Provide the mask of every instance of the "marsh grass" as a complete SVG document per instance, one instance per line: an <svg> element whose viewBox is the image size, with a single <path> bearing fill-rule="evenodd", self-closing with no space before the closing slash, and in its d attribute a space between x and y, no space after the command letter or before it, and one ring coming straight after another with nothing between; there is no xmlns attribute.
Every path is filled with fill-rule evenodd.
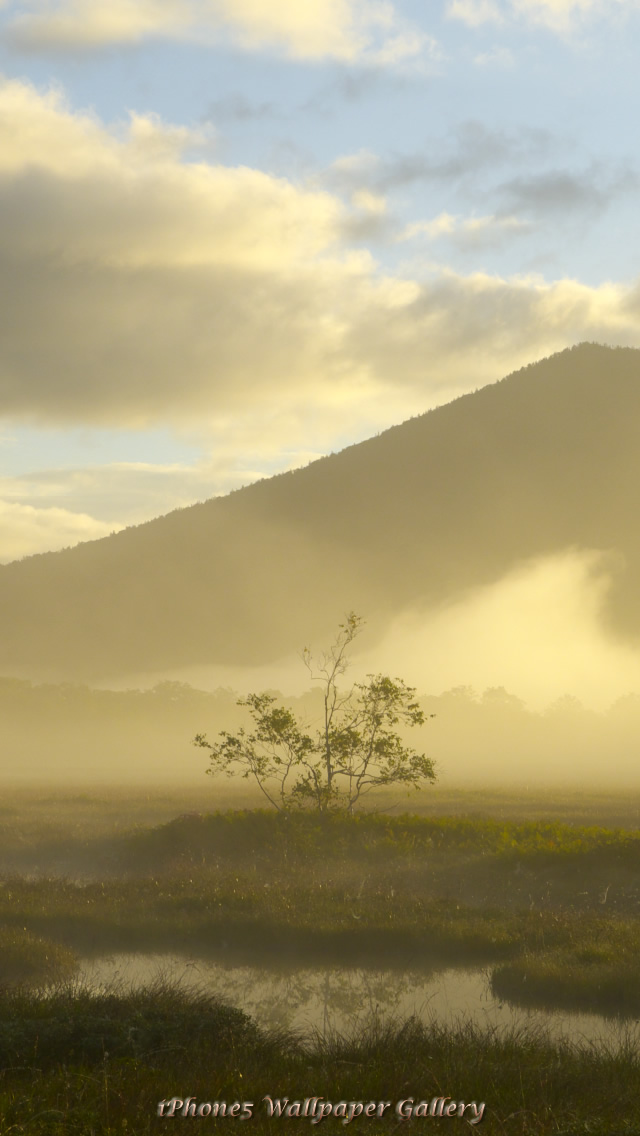
<svg viewBox="0 0 640 1136"><path fill-rule="evenodd" d="M2 792L3 803L0 809L0 861L5 871L38 872L61 875L85 875L112 871L112 851L126 833L167 822L180 813L195 808L202 795L178 787L168 790L147 792L94 786L90 788L49 788L5 787ZM247 803L244 798L222 793L217 806L233 808ZM206 802L212 805L216 797L209 795Z"/></svg>
<svg viewBox="0 0 640 1136"><path fill-rule="evenodd" d="M304 862L328 858L334 862L346 859L378 864L391 859L414 860L451 852L498 856L540 864L589 856L640 865L640 831L627 831L596 826L579 827L548 821L515 822L459 817L428 818L412 815L389 816L303 813L275 813L260 809L221 813L181 815L166 824L141 831L122 843L122 866L157 867L169 863L205 863L210 860L264 857Z"/></svg>
<svg viewBox="0 0 640 1136"><path fill-rule="evenodd" d="M520 957L497 966L492 973L491 987L494 994L516 1005L528 1008L575 1010L599 1013L611 1017L640 1020L640 973L638 936L628 927L608 927L601 935L579 941L568 947L537 953L527 952Z"/></svg>
<svg viewBox="0 0 640 1136"><path fill-rule="evenodd" d="M54 1068L64 1062L90 1065L103 1060L106 1053L112 1060L134 1060L174 1051L190 1050L206 1043L209 1055L217 1060L227 1050L241 1043L247 1051L262 1042L260 1031L242 1011L195 990L187 992L166 977L144 988L127 990L116 985L98 992L80 983L65 983L35 995L22 988L4 994L0 1001L0 1065L14 1065L19 1062L36 1060L41 1067Z"/></svg>
<svg viewBox="0 0 640 1136"><path fill-rule="evenodd" d="M498 964L494 972L494 993L519 1005L580 1010L636 1018L640 1011L640 919L589 910L526 909L522 911L493 907L473 907L430 897L428 887L421 892L413 876L403 889L396 874L363 876L345 870L328 877L326 871L266 873L258 866L252 873L207 870L164 877L134 878L82 885L61 881L9 879L0 890L0 919L5 925L5 937L15 935L14 958L46 957L45 940L67 959L72 951L86 957L125 951L182 953L242 965L366 966L427 972L440 965Z"/></svg>
<svg viewBox="0 0 640 1136"><path fill-rule="evenodd" d="M43 938L22 927L0 925L0 987L57 982L72 975L78 967L78 959L72 951L58 942Z"/></svg>
<svg viewBox="0 0 640 1136"><path fill-rule="evenodd" d="M182 813L217 810L221 812L260 808L260 796L247 791L245 782L206 783L192 788L177 784L161 788L117 787L105 784L31 787L5 784L1 787L0 822L0 864L4 870L103 876L118 869L113 860L125 835L167 824ZM396 818L407 806L417 821L439 819L479 823L478 833L486 820L498 825L546 824L587 829L620 827L636 832L640 824L640 794L601 792L505 790L447 788L439 784L407 798L390 791L381 791L374 804L380 820Z"/></svg>
<svg viewBox="0 0 640 1136"><path fill-rule="evenodd" d="M546 950L601 936L609 923L590 912L512 911L494 907L473 907L431 896L428 880L423 888L411 877L406 887L395 873L368 876L338 867L332 875L281 869L278 874L259 865L251 872L209 869L149 878L132 878L80 885L65 881L8 879L0 890L0 921L61 941L84 954L114 950L197 950L214 955L220 949L240 951L259 959L270 954L302 954L311 961L352 961L353 957L370 956L402 967L408 957L452 956L461 961L479 961L511 957L523 950ZM640 945L640 925L629 919L624 925L629 942Z"/></svg>
<svg viewBox="0 0 640 1136"><path fill-rule="evenodd" d="M515 914L483 909L467 909L455 904L394 890L393 884L338 872L336 879L313 879L307 874L241 873L208 870L197 873L79 885L64 881L8 879L0 890L0 919L10 926L27 927L32 934L52 938L85 955L118 950L194 950L206 955L232 953L239 962L303 956L309 962L385 962L404 967L411 958L444 956L479 961L510 955L523 940L523 924ZM541 933L537 922L530 921L533 940Z"/></svg>
<svg viewBox="0 0 640 1136"><path fill-rule="evenodd" d="M455 963L513 962L497 980L521 991L517 957L545 957L549 998L565 984L572 1007L594 1008L587 995L599 986L603 992L597 1005L623 1005L634 984L640 950L639 892L640 840L638 833L597 827L579 828L544 821L521 824L464 818L288 816L260 811L185 816L117 838L118 872L94 882L8 876L0 884L0 925L50 939L87 956L117 951L183 951L256 965L276 958L294 962L413 967L445 960ZM596 951L602 969L597 973L587 961ZM553 967L562 969L563 982L551 978ZM627 960L616 979L614 960ZM635 994L628 1004L635 1013Z"/></svg>
<svg viewBox="0 0 640 1136"><path fill-rule="evenodd" d="M175 951L249 964L336 964L426 970L439 963L497 963L493 987L499 995L522 1004L636 1015L640 1006L640 833L593 825L581 827L546 818L517 823L499 817L371 816L358 818L282 816L261 811L170 816L187 798L127 808L124 796L103 806L94 797L71 794L68 805L43 800L40 809L60 810L45 836L50 843L56 825L58 863L91 866L91 878L27 878L6 870L18 848L25 863L46 846L36 839L37 817L24 824L21 811L5 813L5 875L0 884L0 954L32 969L15 975L18 980L45 981L53 972L38 970L46 962L120 951ZM453 1031L407 1023L393 1030L377 1025L355 1039L317 1039L312 1046L236 1024L227 1045L214 1049L216 1003L160 986L146 1002L143 992L97 996L79 988L34 1000L24 991L1 995L0 1019L8 1069L3 1076L0 1132L99 1136L167 1130L153 1115L156 1101L173 1094L232 1100L271 1093L301 1097L317 1093L353 1099L440 1095L486 1099L492 1118L481 1130L521 1133L640 1133L626 1122L637 1114L638 1072L635 1055L562 1048L537 1035L481 1035L469 1025ZM259 1118L260 1131L281 1131L282 1121ZM76 820L68 831L59 816L67 807Z"/></svg>
<svg viewBox="0 0 640 1136"><path fill-rule="evenodd" d="M392 1106L380 1120L353 1120L349 1131L395 1133L401 1125L394 1110L395 1102L412 1097L416 1101L442 1095L487 1104L481 1132L528 1136L637 1133L637 1101L640 1096L640 1068L637 1047L630 1043L614 1051L551 1042L541 1031L482 1031L465 1022L451 1029L415 1021L385 1025L375 1020L351 1037L334 1035L303 1040L291 1034L263 1032L241 1012L197 991L188 992L165 981L146 990L90 992L76 985L42 995L17 992L0 994L0 1132L14 1136L108 1136L175 1131L235 1131L234 1120L158 1119L156 1102L174 1096L202 1101L253 1101L252 1132L313 1131L307 1120L269 1118L261 1098L267 1095L296 1101L316 1094L331 1100L391 1101ZM325 1120L320 1129L327 1133L345 1132L341 1121ZM423 1131L424 1120L402 1121L402 1131ZM464 1121L451 1120L441 1125L452 1131L470 1130Z"/></svg>

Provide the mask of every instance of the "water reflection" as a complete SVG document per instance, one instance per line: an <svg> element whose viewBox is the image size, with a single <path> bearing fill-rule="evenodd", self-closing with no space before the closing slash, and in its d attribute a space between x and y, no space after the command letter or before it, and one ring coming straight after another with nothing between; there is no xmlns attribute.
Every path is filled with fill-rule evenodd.
<svg viewBox="0 0 640 1136"><path fill-rule="evenodd" d="M381 1022L412 1017L449 1025L468 1019L481 1028L512 1027L543 1028L553 1038L618 1045L629 1038L630 1028L596 1014L568 1013L517 1009L492 995L489 970L448 969L440 972L375 970L366 968L320 967L282 970L243 966L237 967L169 954L117 954L83 963L79 977L98 990L116 984L137 986L165 978L189 988L205 989L242 1008L264 1027L290 1029L307 1034L315 1031L349 1033L365 1026L374 1018Z"/></svg>

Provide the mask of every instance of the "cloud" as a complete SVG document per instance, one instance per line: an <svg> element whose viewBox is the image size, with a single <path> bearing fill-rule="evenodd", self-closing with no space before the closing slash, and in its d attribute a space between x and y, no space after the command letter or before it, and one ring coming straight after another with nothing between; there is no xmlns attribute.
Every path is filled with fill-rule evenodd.
<svg viewBox="0 0 640 1136"><path fill-rule="evenodd" d="M82 541L100 539L121 526L107 525L86 514L76 513L58 507L38 508L27 505L7 502L0 499L0 562L4 563L36 553L64 548Z"/></svg>
<svg viewBox="0 0 640 1136"><path fill-rule="evenodd" d="M592 288L574 281L463 275L438 267L419 280L407 273L383 273L366 249L354 250L343 239L349 220L381 225L386 204L378 186L366 183L365 170L380 168L367 153L344 158L335 166L357 194L353 206L329 191L305 187L244 167L228 168L202 160L185 160L180 151L198 143L191 133L156 119L138 118L110 129L93 116L71 112L58 92L42 94L25 84L9 80L0 87L0 281L6 297L0 309L0 412L5 419L39 425L138 427L160 424L193 430L229 468L233 454L251 455L239 468L262 470L295 440L296 451L323 452L409 416L584 338L636 346L640 338L634 287L610 284ZM517 231L517 218L489 216L437 222L451 237L464 242L487 241Z"/></svg>
<svg viewBox="0 0 640 1136"><path fill-rule="evenodd" d="M45 515L54 520L58 516L64 522L68 516L85 515L108 530L125 525L134 525L170 511L232 491L276 472L299 467L322 455L322 451L278 451L277 456L263 451L257 464L255 454L238 452L221 438L216 439L215 453L209 458L190 465L182 463L115 462L78 468L48 468L15 476L0 477L0 498L5 509L14 508ZM2 556L2 538L0 533L0 560Z"/></svg>
<svg viewBox="0 0 640 1136"><path fill-rule="evenodd" d="M437 51L434 39L398 15L389 0L283 0L165 0L110 0L107 5L85 0L10 0L9 7L13 18L5 34L15 46L30 51L89 50L115 44L135 44L147 38L193 39L229 43L248 51L275 50L293 58L307 60L334 59L349 63L365 62L375 66L393 66Z"/></svg>
<svg viewBox="0 0 640 1136"><path fill-rule="evenodd" d="M209 391L208 401L215 406L220 384L229 387L243 372L250 387L268 381L271 367L259 368L260 348L284 377L294 354L305 373L322 364L331 336L329 313L321 343L313 344L307 298L296 293L304 278L314 279L313 259L335 242L343 209L339 201L327 193L298 190L288 182L244 167L235 169L180 161L179 146L190 140L178 129L135 116L126 130L109 132L89 115L73 115L56 92L42 96L23 83L5 82L0 89L0 126L4 142L0 157L1 247L11 297L0 322L13 329L4 347L0 377L0 406L7 411L39 407L36 413L66 421L82 389L76 420L113 421L112 408L119 425L127 402L133 419L146 422L153 388L158 406L180 405L179 380ZM349 277L348 265L327 263L322 288L330 287L331 275ZM32 344L26 360L18 358L28 338Z"/></svg>
<svg viewBox="0 0 640 1136"><path fill-rule="evenodd" d="M500 23L504 19L499 7L495 0L449 0L446 10L446 15L451 18L458 19L473 27L488 22Z"/></svg>
<svg viewBox="0 0 640 1136"><path fill-rule="evenodd" d="M404 76L377 68L368 67L356 69L336 69L336 73L330 81L322 85L303 105L303 110L325 114L336 100L355 103L368 97L378 89L383 81L387 84L392 83L394 88L403 88L409 80Z"/></svg>
<svg viewBox="0 0 640 1136"><path fill-rule="evenodd" d="M233 169L201 163L180 162L180 150L202 140L199 133L161 123L156 117L132 115L126 130L110 133L88 115L72 115L56 91L42 97L23 83L6 80L0 87L0 126L6 143L0 157L0 190L6 214L2 237L4 254L44 256L66 268L100 263L117 271L181 266L185 268L215 264L220 268L267 267L277 258L281 264L298 263L330 245L340 213L340 204L326 193L300 192L289 183L245 167Z"/></svg>
<svg viewBox="0 0 640 1136"><path fill-rule="evenodd" d="M617 170L594 161L584 169L539 168L552 157L559 142L546 131L525 129L517 133L490 130L481 123L471 120L458 125L450 139L429 141L422 151L383 157L366 150L340 156L325 172L322 183L337 192L350 193L363 188L382 196L419 182L444 189L450 199L457 193L477 207L479 200L494 200L493 214L463 221L446 209L437 218L405 227L399 239L408 239L420 234L434 238L446 234L462 246L485 243L485 238L530 230L533 221L543 221L601 214L616 199L637 190L639 182L637 172L622 165ZM509 169L511 176L504 178L504 169Z"/></svg>
<svg viewBox="0 0 640 1136"><path fill-rule="evenodd" d="M619 195L637 189L638 176L630 170L622 171L612 177L595 163L590 169L576 173L566 170L552 170L511 179L498 187L498 192L506 202L505 209L509 211L523 212L536 217L547 217L551 215L580 212L600 213Z"/></svg>
<svg viewBox="0 0 640 1136"><path fill-rule="evenodd" d="M61 0L57 3L51 3L46 0L9 0L8 7L13 18L8 26L7 38L16 46L29 50L86 49L95 48L114 43L134 43L148 35L162 36L184 34L195 15L195 4L190 0L113 0L107 5L92 4L86 0Z"/></svg>
<svg viewBox="0 0 640 1136"><path fill-rule="evenodd" d="M220 490L210 471L174 465L162 466L145 463L128 463L123 462L83 468L45 469L13 477L0 478L0 497L7 506L30 507L38 512L85 514L109 527L117 524L136 524L151 517L214 495Z"/></svg>
<svg viewBox="0 0 640 1136"><path fill-rule="evenodd" d="M234 93L210 103L204 116L205 120L214 124L231 122L236 123L277 117L278 112L273 103L266 101L257 103L248 99L241 93Z"/></svg>
<svg viewBox="0 0 640 1136"><path fill-rule="evenodd" d="M516 63L515 57L513 53L509 48L496 46L487 52L480 53L474 57L474 63L478 66L486 68L492 68L511 69L515 67Z"/></svg>
<svg viewBox="0 0 640 1136"><path fill-rule="evenodd" d="M363 187L354 190L350 195L352 209L341 228L342 239L348 243L377 241L387 243L393 239L395 224L388 212L388 204L385 196Z"/></svg>
<svg viewBox="0 0 640 1136"><path fill-rule="evenodd" d="M399 92L406 93L410 88L418 92L424 90L425 78L439 73L444 56L436 41L431 41L422 54L412 62L394 68L373 65L369 59L365 66L345 68L336 63L331 67L329 81L324 81L299 105L298 110L325 118L334 117L342 112L345 104L356 104L372 97L384 98Z"/></svg>
<svg viewBox="0 0 640 1136"><path fill-rule="evenodd" d="M463 218L444 212L432 220L411 223L403 230L397 239L401 241L413 240L417 236L423 235L432 241L445 236L463 250L482 247L495 247L501 244L512 235L521 235L530 231L531 226L526 222L514 216L499 216L492 215Z"/></svg>
<svg viewBox="0 0 640 1136"><path fill-rule="evenodd" d="M473 28L485 23L503 23L510 18L523 18L533 23L537 23L559 33L567 32L585 19L602 17L610 20L640 10L639 0L504 0L500 3L496 0L450 0L446 12L449 17L460 20Z"/></svg>
<svg viewBox="0 0 640 1136"><path fill-rule="evenodd" d="M387 193L418 182L438 184L446 183L448 190L483 171L491 173L507 162L511 165L532 162L538 163L552 151L555 141L546 130L524 128L514 133L491 129L477 120L468 120L459 124L443 139L428 139L423 148L417 151L384 157L364 149L354 153L343 155L334 161L325 174L325 183L331 188L344 192L363 185L380 193ZM474 179L473 190L477 194L477 184Z"/></svg>
<svg viewBox="0 0 640 1136"><path fill-rule="evenodd" d="M509 0L516 15L522 16L558 32L566 32L583 18L603 16L609 20L623 14L639 10L638 0Z"/></svg>
<svg viewBox="0 0 640 1136"><path fill-rule="evenodd" d="M358 209L371 214L378 215L385 214L387 207L386 199L382 195L374 193L369 190L363 188L355 191L352 195L352 203Z"/></svg>
<svg viewBox="0 0 640 1136"><path fill-rule="evenodd" d="M505 279L479 272L466 276L444 269L434 269L432 281L417 286L413 296L397 306L370 305L353 324L344 349L368 364L368 374L390 383L392 377L409 393L428 389L432 403L475 388L572 343L587 340L633 346L640 345L640 326L637 319L637 290L623 285L605 284L594 288L569 279L550 283L535 277Z"/></svg>

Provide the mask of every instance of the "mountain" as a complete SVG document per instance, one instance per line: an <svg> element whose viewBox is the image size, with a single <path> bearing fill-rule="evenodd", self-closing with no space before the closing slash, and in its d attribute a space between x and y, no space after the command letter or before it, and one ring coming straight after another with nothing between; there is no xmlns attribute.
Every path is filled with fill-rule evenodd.
<svg viewBox="0 0 640 1136"><path fill-rule="evenodd" d="M613 551L617 568L605 615L612 628L626 637L640 637L640 525L637 518L640 481L640 350L583 344L528 366L498 382L299 470L283 474L99 540L0 567L0 671L91 681L139 671L159 671L199 664L257 664L278 658L310 642L327 642L345 611L355 609L381 632L392 617L407 609L428 609L495 580L528 559L572 548Z"/></svg>

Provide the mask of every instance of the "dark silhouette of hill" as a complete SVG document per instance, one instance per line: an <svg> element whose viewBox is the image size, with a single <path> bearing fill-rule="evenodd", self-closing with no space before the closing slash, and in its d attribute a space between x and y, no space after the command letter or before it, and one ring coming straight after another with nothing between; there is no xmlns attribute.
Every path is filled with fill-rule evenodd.
<svg viewBox="0 0 640 1136"><path fill-rule="evenodd" d="M620 555L606 616L618 633L640 637L640 528L637 503L640 480L640 350L583 344L520 370L509 377L302 469L275 477L100 540L0 567L0 670L90 680L127 673L209 663L254 664L275 659L310 642L329 642L339 618L350 608L364 614L375 631L405 608L428 608L497 579L521 561L571 548L614 550Z"/></svg>

